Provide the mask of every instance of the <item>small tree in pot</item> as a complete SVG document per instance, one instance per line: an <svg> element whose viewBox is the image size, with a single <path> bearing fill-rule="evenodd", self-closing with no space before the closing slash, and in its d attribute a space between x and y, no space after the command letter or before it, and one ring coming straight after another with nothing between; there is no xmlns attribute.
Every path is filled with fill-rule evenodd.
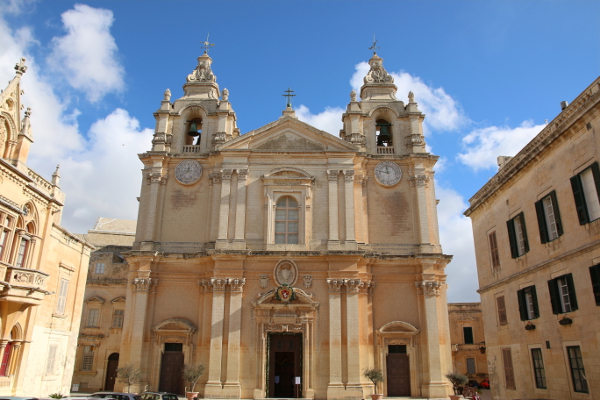
<svg viewBox="0 0 600 400"><path fill-rule="evenodd" d="M371 395L372 400L378 400L382 399L383 395L381 394L377 394L378 383L384 381L382 369L370 368L363 371L363 376L370 380L374 385L374 389L375 393Z"/></svg>
<svg viewBox="0 0 600 400"><path fill-rule="evenodd" d="M140 380L142 376L141 370L135 368L134 364L131 363L124 366L116 369L117 379L118 377L119 382L126 383L127 385L127 392L129 393L130 388L131 384L132 384Z"/></svg>
<svg viewBox="0 0 600 400"><path fill-rule="evenodd" d="M186 365L183 370L183 377L189 384L190 391L188 392L186 389L186 397L191 400L195 397L197 397L198 393L194 391L196 384L200 377L203 373L205 369L204 364L198 363L200 364L194 364Z"/></svg>
<svg viewBox="0 0 600 400"><path fill-rule="evenodd" d="M445 375L445 377L453 384L453 388L455 397L453 398L459 398L463 396L458 397L461 393L460 387L464 386L468 381L468 377L465 375L461 374L457 372L451 372ZM451 399L454 397L450 395Z"/></svg>

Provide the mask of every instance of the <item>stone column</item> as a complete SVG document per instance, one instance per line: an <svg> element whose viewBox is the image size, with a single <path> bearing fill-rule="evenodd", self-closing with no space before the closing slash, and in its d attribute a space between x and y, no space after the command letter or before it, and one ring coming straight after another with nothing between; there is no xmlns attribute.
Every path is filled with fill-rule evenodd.
<svg viewBox="0 0 600 400"><path fill-rule="evenodd" d="M231 177L233 170L229 169L221 169L221 176L222 182L221 191L221 195L219 211L218 233L217 242L217 249L219 242L227 245L228 239L229 213L229 209L231 186Z"/></svg>
<svg viewBox="0 0 600 400"><path fill-rule="evenodd" d="M221 278L211 278L210 284L213 286L213 294L211 320L211 329L210 350L208 369L208 381L205 386L205 397L209 398L216 395L215 399L221 396L221 362L223 346L224 313L225 301L225 291L228 280Z"/></svg>
<svg viewBox="0 0 600 400"><path fill-rule="evenodd" d="M236 212L235 225L235 232L234 241L238 242L242 242L242 249L246 248L243 244L245 240L245 222L246 200L246 185L247 179L248 169L238 169L237 172L238 176L237 187Z"/></svg>
<svg viewBox="0 0 600 400"><path fill-rule="evenodd" d="M425 340L421 340L421 348L424 355L424 376L421 387L421 396L429 398L446 398L448 394L448 387L444 375L447 372L442 369L443 356L440 345L437 299L440 293L441 282L433 280L424 280L415 282L417 293L422 299L423 309L422 319L424 328Z"/></svg>
<svg viewBox="0 0 600 400"><path fill-rule="evenodd" d="M227 372L226 381L224 387L225 395L229 398L240 398L241 394L241 389L239 377L240 367L240 342L242 303L242 292L245 282L245 278L229 278L228 282L230 286L229 321L227 364Z"/></svg>
<svg viewBox="0 0 600 400"><path fill-rule="evenodd" d="M345 202L346 236L345 243L356 243L355 228L355 219L354 196L354 184L355 170L344 170L345 194Z"/></svg>
<svg viewBox="0 0 600 400"><path fill-rule="evenodd" d="M427 245L431 244L431 241L429 229L429 223L427 198L426 191L429 178L425 172L424 168L420 167L419 168L415 168L414 175L409 179L411 186L416 187L417 201L417 206L419 222L420 241L421 245Z"/></svg>
<svg viewBox="0 0 600 400"><path fill-rule="evenodd" d="M142 197L144 199L149 203L145 204L141 204L147 211L143 230L140 235L140 240L142 243L141 250L147 249L143 244L144 242L153 242L155 239L155 228L157 220L157 212L160 189L160 186L166 184L167 176L162 174L162 158L153 160L153 166L148 169L148 173L146 175L147 185L150 185L147 195ZM150 250L154 250L151 243L150 244Z"/></svg>
<svg viewBox="0 0 600 400"><path fill-rule="evenodd" d="M218 238L219 232L219 215L220 205L221 187L222 181L220 173L214 173L210 175L210 187L212 191L212 195L209 208L210 214L209 225L210 223L209 237L209 241L214 241Z"/></svg>
<svg viewBox="0 0 600 400"><path fill-rule="evenodd" d="M327 283L329 288L329 335L330 381L327 390L327 399L339 399L345 397L342 379L342 349L341 334L342 324L341 295L343 283L343 279L327 279Z"/></svg>
<svg viewBox="0 0 600 400"><path fill-rule="evenodd" d="M365 284L359 279L350 279L346 281L346 317L347 357L347 383L346 387L348 393L347 397L355 397L360 398L364 397L362 392L361 379L362 373L360 359L360 325L359 316L359 294L360 288ZM354 392L348 392L348 390L353 390Z"/></svg>
<svg viewBox="0 0 600 400"><path fill-rule="evenodd" d="M329 243L333 242L338 243L339 241L339 232L338 209L338 180L339 170L328 170L327 172L328 178L329 200Z"/></svg>

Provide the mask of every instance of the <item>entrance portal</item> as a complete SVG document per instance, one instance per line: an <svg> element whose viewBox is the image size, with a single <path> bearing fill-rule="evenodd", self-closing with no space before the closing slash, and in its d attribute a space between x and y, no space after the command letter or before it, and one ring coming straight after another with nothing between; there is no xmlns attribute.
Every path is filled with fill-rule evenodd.
<svg viewBox="0 0 600 400"><path fill-rule="evenodd" d="M118 367L119 357L119 353L112 353L108 359L107 365L107 369L104 388L105 391L113 391L114 389L116 379L117 375L116 371Z"/></svg>
<svg viewBox="0 0 600 400"><path fill-rule="evenodd" d="M268 386L268 397L275 398L300 398L302 395L301 375L302 367L302 334L286 334L272 333L268 335L269 343Z"/></svg>
<svg viewBox="0 0 600 400"><path fill-rule="evenodd" d="M407 353L405 345L389 345L386 365L387 367L387 397L398 396L410 396L410 372L409 357Z"/></svg>
<svg viewBox="0 0 600 400"><path fill-rule="evenodd" d="M159 391L168 392L180 395L184 395L184 390L182 372L184 365L184 356L181 343L165 343L165 350L162 356L161 365L159 387Z"/></svg>

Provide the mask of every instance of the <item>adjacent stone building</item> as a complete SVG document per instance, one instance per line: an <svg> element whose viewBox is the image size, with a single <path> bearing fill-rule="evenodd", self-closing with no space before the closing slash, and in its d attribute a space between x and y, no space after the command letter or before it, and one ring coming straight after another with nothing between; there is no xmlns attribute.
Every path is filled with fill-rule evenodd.
<svg viewBox="0 0 600 400"><path fill-rule="evenodd" d="M448 306L448 313L452 351L453 370L466 375L480 382L482 379L486 378L488 373L482 311L481 303L450 303Z"/></svg>
<svg viewBox="0 0 600 400"><path fill-rule="evenodd" d="M118 366L123 326L125 318L127 278L129 267L125 259L121 254L130 250L134 240L136 221L104 218L98 218L94 227L83 237L95 247L90 258L90 265L87 276L84 299L84 306L82 314L73 381L79 391L88 392L114 389L116 380L116 370Z"/></svg>
<svg viewBox="0 0 600 400"><path fill-rule="evenodd" d="M173 103L168 89L156 116L156 126L151 149L140 155L144 168L134 249L124 255L129 266L124 323L118 364L132 363L143 372L143 378L132 390L145 388L184 393L179 370L184 364L203 363L207 369L196 388L204 398L254 398L277 397L365 399L374 389L362 372L369 367L382 368L386 379L378 390L388 396L446 397L451 388L444 376L452 367L447 311L445 267L452 258L443 254L439 240L433 170L437 157L427 152L422 130L423 116L411 92L407 102L396 99L396 87L376 53L369 62L370 68L359 95L352 91L339 138L298 120L289 102L279 119L241 136L227 89L220 89L211 65L213 60L205 53L185 82L183 96ZM107 351L96 361L100 365L106 364ZM106 305L112 295L101 296Z"/></svg>
<svg viewBox="0 0 600 400"><path fill-rule="evenodd" d="M513 158L500 157L498 173L470 199L470 208L464 213L472 219L484 323L489 372L493 397L506 400L532 398L559 399L592 399L600 397L600 171L600 77L587 88L569 105L564 102L562 112Z"/></svg>
<svg viewBox="0 0 600 400"><path fill-rule="evenodd" d="M45 397L55 392L68 393L70 389L81 313L83 291L91 246L82 238L72 234L60 226L65 194L60 190L58 168L49 182L26 165L33 136L30 121L31 111L29 107L21 121L21 75L26 72L25 59L15 66L16 75L0 95L0 396L34 396Z"/></svg>

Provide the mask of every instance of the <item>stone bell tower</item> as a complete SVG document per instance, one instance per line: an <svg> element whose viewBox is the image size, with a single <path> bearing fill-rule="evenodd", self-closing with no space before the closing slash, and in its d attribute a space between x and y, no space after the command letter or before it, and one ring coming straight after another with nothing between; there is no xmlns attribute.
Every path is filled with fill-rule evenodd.
<svg viewBox="0 0 600 400"><path fill-rule="evenodd" d="M408 105L396 98L397 88L392 77L383 66L383 59L375 53L369 61L370 69L364 80L360 93L360 101L357 100L357 93L353 90L350 95L351 99L346 111L342 116L343 128L340 133L340 137L356 145L361 146L361 150L370 154L403 155L413 153L426 153L422 127L422 122L425 116L419 111L412 92L408 94Z"/></svg>

